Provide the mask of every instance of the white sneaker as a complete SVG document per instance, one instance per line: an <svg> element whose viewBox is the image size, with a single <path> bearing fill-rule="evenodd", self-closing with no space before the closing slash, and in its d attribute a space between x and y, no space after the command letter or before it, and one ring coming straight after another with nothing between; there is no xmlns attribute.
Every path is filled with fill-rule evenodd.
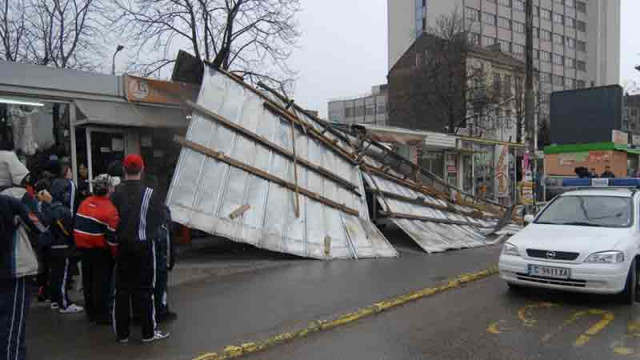
<svg viewBox="0 0 640 360"><path fill-rule="evenodd" d="M50 305L50 308L53 310L58 310L59 308L59 304L57 303L53 303L53 301Z"/></svg>
<svg viewBox="0 0 640 360"><path fill-rule="evenodd" d="M59 313L65 314L72 313L80 313L84 311L84 308L75 304L72 304L67 307L68 308L63 309L61 308L59 309Z"/></svg>
<svg viewBox="0 0 640 360"><path fill-rule="evenodd" d="M142 339L142 342L145 343L150 343L156 341L165 339L169 337L170 335L169 333L165 333L159 330L156 330L153 337L146 339Z"/></svg>

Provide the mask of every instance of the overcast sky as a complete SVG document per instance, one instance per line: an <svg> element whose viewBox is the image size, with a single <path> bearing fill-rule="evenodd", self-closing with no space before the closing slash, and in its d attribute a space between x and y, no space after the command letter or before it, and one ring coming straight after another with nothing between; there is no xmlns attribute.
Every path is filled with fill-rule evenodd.
<svg viewBox="0 0 640 360"><path fill-rule="evenodd" d="M296 101L304 107L320 111L324 117L327 112L327 103L329 99L352 96L367 93L372 85L386 83L387 61L387 37L386 0L300 0L303 8L299 16L299 24L302 35L299 41L299 47L291 60L291 65L298 73L295 96ZM633 68L640 64L640 0L622 0L621 82L628 79L635 79L640 82L640 73Z"/></svg>

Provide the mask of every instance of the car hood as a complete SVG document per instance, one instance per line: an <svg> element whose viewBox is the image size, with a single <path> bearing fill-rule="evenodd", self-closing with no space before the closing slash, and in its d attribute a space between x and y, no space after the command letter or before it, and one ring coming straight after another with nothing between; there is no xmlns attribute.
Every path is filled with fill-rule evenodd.
<svg viewBox="0 0 640 360"><path fill-rule="evenodd" d="M518 247L521 251L525 249L532 249L562 251L577 252L581 253L614 250L620 242L631 237L633 233L630 228L613 228L557 225L535 224L531 224L514 236L508 242Z"/></svg>

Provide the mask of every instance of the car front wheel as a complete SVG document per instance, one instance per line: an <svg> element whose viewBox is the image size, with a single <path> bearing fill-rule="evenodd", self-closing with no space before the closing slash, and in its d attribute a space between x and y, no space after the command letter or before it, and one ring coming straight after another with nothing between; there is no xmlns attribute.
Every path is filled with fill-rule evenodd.
<svg viewBox="0 0 640 360"><path fill-rule="evenodd" d="M627 278L626 285L624 291L620 294L621 298L620 300L625 304L631 305L640 299L638 292L640 291L640 287L638 286L638 282L640 279L638 272L638 268L635 258L631 265Z"/></svg>

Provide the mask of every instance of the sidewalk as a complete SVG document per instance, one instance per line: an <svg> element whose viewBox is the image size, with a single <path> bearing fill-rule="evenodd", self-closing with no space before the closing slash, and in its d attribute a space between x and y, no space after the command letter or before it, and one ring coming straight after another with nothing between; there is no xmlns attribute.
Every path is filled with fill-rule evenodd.
<svg viewBox="0 0 640 360"><path fill-rule="evenodd" d="M462 273L483 269L496 263L499 250L498 246L472 249L433 255L427 255L419 252L399 234L387 234L400 249L401 255L398 259L389 259L325 262L292 258L254 250L239 252L234 256L217 254L214 248L205 247L195 251L202 256L186 257L179 270L203 275L195 280L184 275L176 275L171 287L170 302L179 315L178 321L162 326L173 334L164 342L146 346L139 343L139 330L134 330L129 345L116 345L110 328L87 324L83 315L60 316L43 307L35 307L30 315L27 338L31 358L56 359L129 359L190 359L202 353L216 351L226 346L264 338L306 324L310 321L325 318L412 290L431 285ZM204 270L203 260L210 257L231 266L216 265Z"/></svg>

